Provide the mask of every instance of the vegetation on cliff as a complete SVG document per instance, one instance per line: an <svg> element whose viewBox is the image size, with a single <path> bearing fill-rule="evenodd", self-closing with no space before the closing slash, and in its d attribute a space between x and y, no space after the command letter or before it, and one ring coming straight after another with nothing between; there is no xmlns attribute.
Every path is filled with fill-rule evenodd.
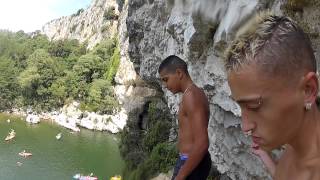
<svg viewBox="0 0 320 180"><path fill-rule="evenodd" d="M149 179L161 172L168 172L174 166L177 155L177 149L174 143L170 142L169 141L170 130L172 125L170 114L164 108L159 106L159 100L153 100L149 103L147 103L146 111L139 114L139 110L133 111L129 114L129 120L121 135L120 152L123 158L126 162L126 167L124 173L124 179L133 180ZM145 127L143 127L143 121L147 121Z"/></svg>
<svg viewBox="0 0 320 180"><path fill-rule="evenodd" d="M31 107L37 111L49 111L62 106L67 102L73 100L77 100L81 102L81 107L84 109L101 113L111 113L118 109L119 106L114 94L112 87L114 83L114 77L119 65L120 58L119 47L117 38L113 38L105 40L98 45L91 51L87 51L86 44L81 44L76 40L69 40L49 41L46 36L39 33L27 34L21 31L14 33L6 31L0 31L0 110L6 110L14 108L24 108Z"/></svg>

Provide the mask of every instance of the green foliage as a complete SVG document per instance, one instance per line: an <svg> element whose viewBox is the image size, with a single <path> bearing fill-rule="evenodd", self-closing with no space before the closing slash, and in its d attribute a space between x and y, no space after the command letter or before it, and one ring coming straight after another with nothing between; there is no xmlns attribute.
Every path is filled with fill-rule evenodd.
<svg viewBox="0 0 320 180"><path fill-rule="evenodd" d="M97 55L98 56L103 59L103 63L105 68L104 70L105 70L103 75L104 79L108 80L110 83L114 83L114 77L118 69L120 61L120 51L119 44L116 38L112 38L102 42L93 50L93 54Z"/></svg>
<svg viewBox="0 0 320 180"><path fill-rule="evenodd" d="M25 47L30 45L32 48L32 52L37 49L45 49L47 50L50 45L50 41L49 43L47 36L43 35L44 34L36 33L38 34L34 34L29 41L30 42L25 42L26 44L22 45Z"/></svg>
<svg viewBox="0 0 320 180"><path fill-rule="evenodd" d="M56 101L59 106L63 105L65 100L68 96L68 91L66 85L66 81L62 78L60 78L53 82L49 89L52 94L52 98L56 100Z"/></svg>
<svg viewBox="0 0 320 180"><path fill-rule="evenodd" d="M139 114L139 112L137 108L136 110L134 110L129 113L129 117L130 121L127 122L127 124L121 133L120 152L121 155L126 162L126 164L128 171L137 168L138 164L139 164L144 160L145 154L143 151L143 149L141 141L144 135L142 131L139 129L138 124L139 118L138 120L137 114Z"/></svg>
<svg viewBox="0 0 320 180"><path fill-rule="evenodd" d="M28 88L32 89L33 86L36 86L36 82L37 83L40 76L38 73L37 68L33 66L29 67L25 70L26 71L21 72L20 76L18 78L19 85L23 88L27 89Z"/></svg>
<svg viewBox="0 0 320 180"><path fill-rule="evenodd" d="M1 57L0 58L0 106L0 110L3 109L15 107L14 106L15 97L18 96L18 91L19 87L16 80L16 77L18 73L18 69L15 66L13 60Z"/></svg>
<svg viewBox="0 0 320 180"><path fill-rule="evenodd" d="M109 28L109 26L107 25L105 25L101 27L101 33L108 32Z"/></svg>
<svg viewBox="0 0 320 180"><path fill-rule="evenodd" d="M139 129L139 123L141 120L141 113L137 110L129 114L129 120L121 135L120 152L126 163L126 167L124 171L124 178L130 180L150 179L151 177L160 172L166 172L172 167L176 160L177 154L177 150L174 144L168 142L169 138L169 131L171 127L170 118L167 111L163 109L159 105L158 100L154 100L149 103L147 108L148 130L146 131Z"/></svg>
<svg viewBox="0 0 320 180"><path fill-rule="evenodd" d="M112 114L113 113L119 110L120 107L118 102L116 98L112 87L108 81L101 79L95 79L93 83L92 83L88 93L87 104L87 109L95 112Z"/></svg>
<svg viewBox="0 0 320 180"><path fill-rule="evenodd" d="M118 16L115 12L115 7L109 7L109 8L105 10L103 17L104 17L104 20L117 20L118 18Z"/></svg>
<svg viewBox="0 0 320 180"><path fill-rule="evenodd" d="M109 60L112 56L114 52L117 45L117 41L116 38L111 38L113 39L108 39L103 41L99 44L92 50L93 54L98 55L98 56L106 61L110 61Z"/></svg>
<svg viewBox="0 0 320 180"><path fill-rule="evenodd" d="M143 143L144 147L148 153L151 152L154 147L158 144L164 142L168 140L170 127L171 124L167 121L162 121L160 120L155 123L155 124L149 131L146 135L143 140Z"/></svg>
<svg viewBox="0 0 320 180"><path fill-rule="evenodd" d="M81 14L84 10L83 8L82 8L78 10L76 14L73 15L76 16L77 16Z"/></svg>
<svg viewBox="0 0 320 180"><path fill-rule="evenodd" d="M38 49L32 54L31 54L27 60L27 66L25 70L18 76L18 81L21 87L25 93L24 95L26 102L37 106L37 109L41 109L50 110L50 107L55 107L57 106L56 102L53 102L51 98L52 92L50 88L52 84L56 79L58 77L63 75L59 69L60 65L50 57L49 53L42 49Z"/></svg>
<svg viewBox="0 0 320 180"><path fill-rule="evenodd" d="M164 143L160 143L156 146L154 148L151 154L150 159L152 165L155 172L154 173L158 172L160 169L160 172L168 172L175 164L176 160L178 156L178 151L175 145L175 144L170 143L166 142Z"/></svg>
<svg viewBox="0 0 320 180"><path fill-rule="evenodd" d="M136 180L143 179L149 179L155 175L160 172L168 172L174 165L176 161L177 155L178 157L178 152L176 148L173 144L167 143L160 143L155 146L150 155L148 159L143 162L145 163L140 164L136 173L135 178Z"/></svg>
<svg viewBox="0 0 320 180"><path fill-rule="evenodd" d="M25 68L26 64L26 60L36 49L49 47L48 46L49 42L46 37L46 36L36 33L31 37L27 34L26 34L22 31L16 32L18 33L13 33L6 31L0 31L0 56L12 59L17 67L21 69Z"/></svg>
<svg viewBox="0 0 320 180"><path fill-rule="evenodd" d="M105 79L106 79L110 82L114 83L114 78L118 70L120 62L120 49L118 45L115 49L113 54L111 58L110 57L110 62L108 63L106 71L104 75Z"/></svg>
<svg viewBox="0 0 320 180"><path fill-rule="evenodd" d="M81 44L76 40L70 40L48 41L47 37L37 32L30 35L21 31L14 33L7 31L0 31L0 110L9 109L13 107L31 107L35 110L40 111L45 111L54 109L63 106L67 101L78 100L84 109L95 111L102 113L114 113L119 109L119 105L115 97L111 84L118 67L120 57L116 38L108 39L102 42L90 52L87 52L87 42Z"/></svg>
<svg viewBox="0 0 320 180"><path fill-rule="evenodd" d="M73 71L76 72L79 77L81 77L81 80L86 82L87 83L91 83L93 80L101 77L104 69L103 61L99 56L92 54L87 54L82 56L81 56L73 68Z"/></svg>
<svg viewBox="0 0 320 180"><path fill-rule="evenodd" d="M176 161L177 155L178 157L178 152L174 144L168 143L160 143L155 146L150 155L147 159L146 159L134 170L131 173L127 174L128 180L134 180L149 179L156 175L157 173L162 172L168 172L174 165Z"/></svg>
<svg viewBox="0 0 320 180"><path fill-rule="evenodd" d="M78 56L83 54L83 53L79 51L83 51L78 49L79 45L79 44L77 40L59 40L54 42L49 46L48 51L49 52L51 56L58 57L66 58L67 57L72 53L76 54Z"/></svg>

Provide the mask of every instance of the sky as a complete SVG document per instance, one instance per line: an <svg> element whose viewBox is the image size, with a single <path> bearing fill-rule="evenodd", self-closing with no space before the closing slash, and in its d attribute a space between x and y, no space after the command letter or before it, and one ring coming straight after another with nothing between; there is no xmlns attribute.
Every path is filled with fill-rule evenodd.
<svg viewBox="0 0 320 180"><path fill-rule="evenodd" d="M32 32L37 30L41 30L43 25L51 20L56 19L62 16L67 16L77 12L81 8L86 9L90 4L91 0L0 0L0 29L10 30L14 32L21 30L25 32Z"/></svg>

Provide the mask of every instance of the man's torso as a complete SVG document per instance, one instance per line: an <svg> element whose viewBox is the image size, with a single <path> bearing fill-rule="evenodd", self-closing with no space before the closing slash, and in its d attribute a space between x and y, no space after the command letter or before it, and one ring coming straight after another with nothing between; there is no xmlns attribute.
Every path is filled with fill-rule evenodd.
<svg viewBox="0 0 320 180"><path fill-rule="evenodd" d="M195 140L193 136L191 124L191 120L192 122L194 120L189 117L188 118L188 114L193 113L191 110L191 112L187 112L186 107L188 105L187 102L183 101L183 96L179 108L178 117L179 121L178 140L178 146L179 152L184 154L188 154L192 151L194 142ZM201 106L196 108L203 108L208 112L209 110L207 98L202 90L195 86L194 87L183 95L188 96L193 96L190 98L195 98L200 101Z"/></svg>

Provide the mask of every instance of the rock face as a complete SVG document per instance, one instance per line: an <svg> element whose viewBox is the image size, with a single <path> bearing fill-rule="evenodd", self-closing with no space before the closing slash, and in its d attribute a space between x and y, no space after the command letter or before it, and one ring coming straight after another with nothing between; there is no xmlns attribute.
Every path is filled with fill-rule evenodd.
<svg viewBox="0 0 320 180"><path fill-rule="evenodd" d="M226 46L233 38L236 31L243 22L255 12L266 9L270 9L277 14L288 14L284 7L288 3L284 0L267 1L263 0L147 0L131 0L129 3L127 25L129 40L129 54L136 70L142 79L148 82L158 82L157 77L157 69L162 59L173 54L177 55L187 61L191 76L196 84L204 89L209 99L211 113L209 125L210 151L213 163L221 173L227 174L231 179L240 180L263 179L271 179L262 164L254 155L250 154L249 146L250 140L244 136L240 129L240 109L230 98L230 91L226 81L226 77L223 66L222 55ZM316 51L316 55L319 56L319 22L315 17L319 17L318 4L314 7L309 5L303 9L312 12L301 11L297 12L293 11L293 17L299 21L303 26L303 23L310 25L309 32L315 33L312 39ZM175 96L163 89L170 109L173 114L177 114L179 95ZM310 3L315 5L320 3Z"/></svg>
<svg viewBox="0 0 320 180"><path fill-rule="evenodd" d="M98 43L104 38L111 37L117 32L117 17L119 13L118 9L118 5L115 0L93 0L90 6L86 10L81 9L76 13L70 16L66 16L49 22L42 27L42 33L47 35L50 40L69 39L78 39L80 43L87 41L88 43L88 48L91 48ZM107 11L112 11L109 16L107 15ZM114 14L114 17L110 16Z"/></svg>

